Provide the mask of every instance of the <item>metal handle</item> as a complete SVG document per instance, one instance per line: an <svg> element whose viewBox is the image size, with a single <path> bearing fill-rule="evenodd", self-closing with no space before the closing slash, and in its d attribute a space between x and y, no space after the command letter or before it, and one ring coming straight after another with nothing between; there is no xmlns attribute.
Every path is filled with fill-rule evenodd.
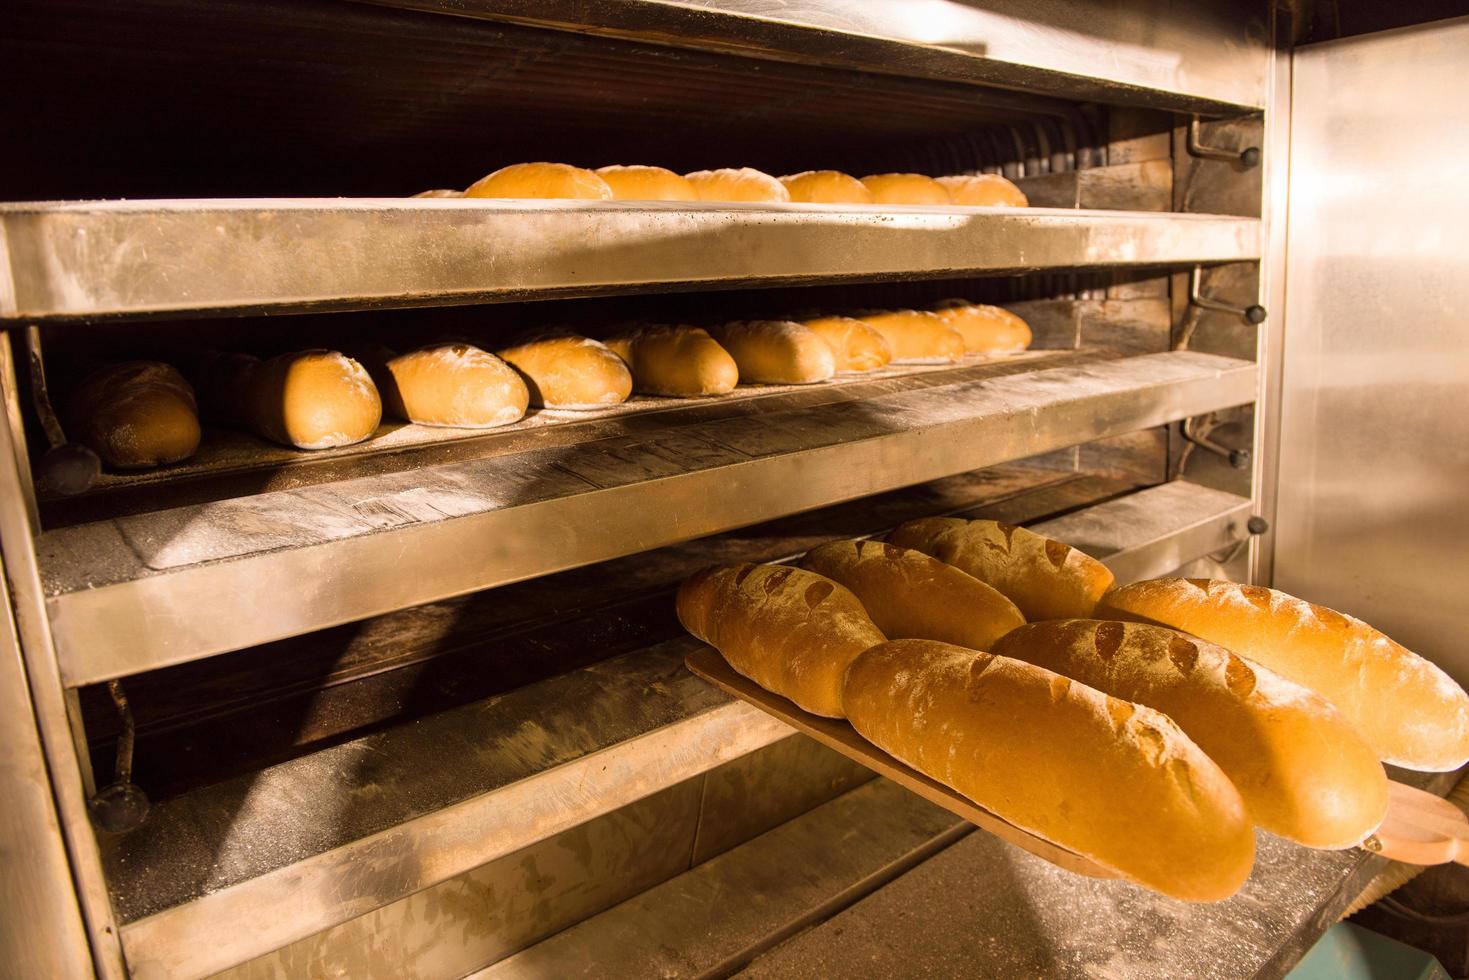
<svg viewBox="0 0 1469 980"><path fill-rule="evenodd" d="M37 482L60 494L69 496L83 493L94 485L101 472L101 461L94 451L82 445L68 442L51 401L47 383L39 327L27 324L25 333L28 356L28 369L33 405L50 447L37 466Z"/></svg>
<svg viewBox="0 0 1469 980"><path fill-rule="evenodd" d="M1189 284L1189 303L1203 309L1228 313L1239 316L1252 325L1259 325L1265 321L1268 314L1263 306L1255 304L1245 307L1240 307L1225 303L1203 296L1201 289L1202 267L1197 265L1191 270Z"/></svg>
<svg viewBox="0 0 1469 980"><path fill-rule="evenodd" d="M150 809L150 801L144 792L131 781L135 735L135 722L125 693L119 680L108 681L108 690L119 716L121 727L116 750L113 782L99 791L88 803L94 820L101 829L110 833L125 833L142 825Z"/></svg>
<svg viewBox="0 0 1469 980"><path fill-rule="evenodd" d="M1231 150L1203 145L1200 138L1200 117L1196 114L1191 117L1191 121L1188 129L1187 144L1188 151L1195 157L1238 163L1245 168L1252 168L1259 165L1261 158L1260 147L1252 146L1239 150Z"/></svg>
<svg viewBox="0 0 1469 980"><path fill-rule="evenodd" d="M1233 469L1244 469L1250 465L1251 451L1247 449L1232 449L1215 442L1206 436L1194 433L1192 428L1198 417L1192 417L1184 421L1182 428L1183 438L1191 444L1211 453L1225 458Z"/></svg>

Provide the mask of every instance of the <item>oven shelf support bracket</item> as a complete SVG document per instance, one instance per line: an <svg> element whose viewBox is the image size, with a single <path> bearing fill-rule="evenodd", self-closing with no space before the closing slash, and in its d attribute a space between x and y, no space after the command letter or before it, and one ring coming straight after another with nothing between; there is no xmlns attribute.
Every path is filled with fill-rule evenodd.
<svg viewBox="0 0 1469 980"><path fill-rule="evenodd" d="M1221 302L1202 295L1202 266L1195 265L1190 272L1189 285L1189 300L1190 304L1201 309L1232 314L1238 316L1251 325L1259 325L1267 319L1268 314L1266 309L1258 304L1241 307Z"/></svg>
<svg viewBox="0 0 1469 980"><path fill-rule="evenodd" d="M1242 448L1229 448L1214 441L1206 434L1195 432L1195 425L1200 417L1196 416L1185 420L1181 427L1182 436L1190 444L1227 460L1230 466L1235 469L1245 469L1251 464L1251 450Z"/></svg>
<svg viewBox="0 0 1469 980"><path fill-rule="evenodd" d="M1261 149L1255 145L1238 150L1234 150L1208 146L1202 142L1200 134L1201 121L1199 115L1193 114L1187 132L1187 148L1190 154L1199 158L1236 163L1245 168L1252 168L1258 166L1261 160Z"/></svg>

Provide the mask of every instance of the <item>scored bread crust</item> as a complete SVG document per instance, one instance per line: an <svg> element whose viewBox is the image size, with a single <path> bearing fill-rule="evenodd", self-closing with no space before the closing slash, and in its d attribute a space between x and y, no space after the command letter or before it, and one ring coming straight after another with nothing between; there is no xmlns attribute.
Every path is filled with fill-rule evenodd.
<svg viewBox="0 0 1469 980"><path fill-rule="evenodd" d="M1193 901L1217 901L1232 895L1248 877L1254 857L1254 833L1240 796L1225 774L1169 718L1152 709L1119 700L1032 664L927 640L895 640L864 651L848 668L844 691L848 720L861 735L902 762L947 785L1014 825L1111 868L1127 879L1173 897Z"/></svg>
<svg viewBox="0 0 1469 980"><path fill-rule="evenodd" d="M1469 761L1469 696L1444 671L1360 620L1272 589L1218 580L1172 578L1140 582L1115 589L1104 598L1097 614L1170 626L1218 644L1324 696L1362 733L1382 761L1422 771L1450 771Z"/></svg>
<svg viewBox="0 0 1469 980"><path fill-rule="evenodd" d="M840 171L828 170L815 170L779 177L780 182L786 187L792 202L809 203L832 203L869 204L873 202L872 194L860 180Z"/></svg>
<svg viewBox="0 0 1469 980"><path fill-rule="evenodd" d="M468 344L448 343L425 348L392 358L386 366L392 382L384 394L390 413L414 423L434 426L468 428L491 428L513 423L524 416L529 400L528 387L517 372L497 356Z"/></svg>
<svg viewBox="0 0 1469 980"><path fill-rule="evenodd" d="M699 199L697 190L686 178L666 168L641 165L610 165L596 169L596 174L604 180L612 191L614 200L661 201L695 201Z"/></svg>
<svg viewBox="0 0 1469 980"><path fill-rule="evenodd" d="M284 354L266 360L249 373L246 416L252 429L263 437L288 446L311 450L338 447L357 443L373 435L382 417L382 400L367 370L358 362L337 351L318 349Z"/></svg>
<svg viewBox="0 0 1469 980"><path fill-rule="evenodd" d="M715 647L736 671L809 712L828 717L843 717L842 684L847 667L860 652L885 640L858 599L844 587L816 573L791 566L746 564L705 569L683 582L675 602L680 622L691 634Z"/></svg>
<svg viewBox="0 0 1469 980"><path fill-rule="evenodd" d="M92 449L107 466L117 469L139 469L177 462L194 454L200 444L201 432L194 389L173 366L157 361L129 361L102 368L85 378L67 401L68 430L74 440Z"/></svg>
<svg viewBox="0 0 1469 980"><path fill-rule="evenodd" d="M680 325L648 325L627 330L606 340L605 344L629 366L635 390L646 394L688 397L725 394L733 390L739 381L739 370L734 358L702 328Z"/></svg>
<svg viewBox="0 0 1469 980"><path fill-rule="evenodd" d="M802 325L822 338L833 351L836 372L866 372L886 366L892 360L892 349L884 336L862 320L841 316L831 316L802 321Z"/></svg>
<svg viewBox="0 0 1469 980"><path fill-rule="evenodd" d="M791 197L785 186L777 178L753 168L740 168L725 168L692 172L684 176L693 185L701 201L710 202L788 203Z"/></svg>
<svg viewBox="0 0 1469 980"><path fill-rule="evenodd" d="M862 177L861 182L871 194L873 202L879 204L920 205L948 205L953 202L950 193L942 184L927 176L913 173L886 173Z"/></svg>
<svg viewBox="0 0 1469 980"><path fill-rule="evenodd" d="M796 322L771 320L732 321L709 328L709 334L735 359L741 383L809 384L828 380L836 371L835 357L829 344L811 330Z"/></svg>
<svg viewBox="0 0 1469 980"><path fill-rule="evenodd" d="M965 349L964 338L936 314L928 311L901 310L863 314L860 319L883 336L890 346L892 364L934 364L953 363L962 359Z"/></svg>
<svg viewBox="0 0 1469 980"><path fill-rule="evenodd" d="M1026 622L1015 605L996 590L955 567L920 552L873 540L829 542L810 551L800 564L847 587L860 600L879 629L890 639L917 638L935 640L985 651L998 639Z"/></svg>
<svg viewBox="0 0 1469 980"><path fill-rule="evenodd" d="M632 375L623 359L601 342L577 335L560 335L539 338L496 352L499 357L520 372L528 389L530 404L563 410L593 410L624 402L632 392Z"/></svg>
<svg viewBox="0 0 1469 980"><path fill-rule="evenodd" d="M613 198L612 190L602 178L592 171L562 163L535 162L514 164L502 168L480 179L465 190L464 196L471 198L543 199L576 199L609 200Z"/></svg>
<svg viewBox="0 0 1469 980"><path fill-rule="evenodd" d="M984 304L975 304L962 301L946 301L933 311L963 338L966 353L996 354L1021 352L1029 348L1033 338L1031 328L1021 317L1001 307Z"/></svg>
<svg viewBox="0 0 1469 980"><path fill-rule="evenodd" d="M1231 778L1255 821L1267 830L1309 846L1327 848L1353 847L1377 829L1386 812L1388 798L1386 774L1366 740L1325 698L1217 645L1167 628L1145 624L1090 620L1059 620L1025 626L1002 638L991 651L1058 672L1113 696L1153 707L1172 718Z"/></svg>
<svg viewBox="0 0 1469 980"><path fill-rule="evenodd" d="M1013 601L1028 621L1091 617L1098 601L1114 581L1112 574L1102 563L1063 543L1014 526L986 520L969 521L953 518L926 518L907 522L887 535L888 542L921 551L958 568L993 587Z"/></svg>

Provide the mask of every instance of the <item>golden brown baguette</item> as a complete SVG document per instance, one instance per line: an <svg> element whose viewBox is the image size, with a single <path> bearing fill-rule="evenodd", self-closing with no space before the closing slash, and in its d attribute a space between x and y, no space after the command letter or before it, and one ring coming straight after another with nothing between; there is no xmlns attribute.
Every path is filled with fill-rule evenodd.
<svg viewBox="0 0 1469 980"><path fill-rule="evenodd" d="M654 201L698 201L697 191L690 182L680 175L661 167L637 165L611 165L597 169L596 173L608 184L615 200Z"/></svg>
<svg viewBox="0 0 1469 980"><path fill-rule="evenodd" d="M934 364L953 363L961 360L964 354L964 341L962 336L934 313L926 311L903 310L897 311L865 314L859 319L883 336L891 349L891 362L897 364Z"/></svg>
<svg viewBox="0 0 1469 980"><path fill-rule="evenodd" d="M1426 771L1451 771L1469 761L1469 696L1443 671L1360 620L1271 589L1216 580L1172 578L1138 582L1114 590L1103 598L1098 615L1167 625L1218 644L1322 695L1362 732L1383 762Z"/></svg>
<svg viewBox="0 0 1469 980"><path fill-rule="evenodd" d="M882 541L834 541L811 550L800 564L845 586L857 596L878 628L890 639L916 638L941 641L978 650L988 650L993 642L1026 622L1014 604L995 589L956 568L920 552Z"/></svg>
<svg viewBox="0 0 1469 980"><path fill-rule="evenodd" d="M841 203L872 204L872 194L861 181L845 173L832 170L816 170L779 177L780 182L786 187L792 202L811 203Z"/></svg>
<svg viewBox="0 0 1469 980"><path fill-rule="evenodd" d="M979 174L975 175L959 175L938 177L935 181L950 192L953 203L965 206L993 206L1026 207L1029 203L1025 194L1012 182L998 174Z"/></svg>
<svg viewBox="0 0 1469 980"><path fill-rule="evenodd" d="M871 194L873 203L911 205L950 205L953 198L944 186L930 177L912 173L887 173L862 177L861 182Z"/></svg>
<svg viewBox="0 0 1469 980"><path fill-rule="evenodd" d="M387 361L386 368L391 380L382 393L388 410L397 417L423 425L464 428L491 428L513 423L524 416L529 402L529 391L521 376L502 359L477 347L461 343L444 343L400 355Z"/></svg>
<svg viewBox="0 0 1469 980"><path fill-rule="evenodd" d="M835 372L835 358L831 348L820 336L798 323L790 321L758 320L733 322L709 328L709 334L735 359L741 383L809 384L828 380Z"/></svg>
<svg viewBox="0 0 1469 980"><path fill-rule="evenodd" d="M1060 620L1023 626L996 642L991 652L1032 663L1086 684L1112 696L1150 706L1169 716L1218 764L1238 788L1253 819L1265 829L1308 846L1332 849L1354 846L1376 830L1385 815L1388 799L1386 774L1363 736L1325 698L1256 664L1251 664L1221 647L1157 625L1090 620Z"/></svg>
<svg viewBox="0 0 1469 980"><path fill-rule="evenodd" d="M935 307L936 314L963 337L966 353L992 354L1015 353L1026 350L1034 339L1029 325L1017 315L1001 307L990 305L969 303L961 300L949 300Z"/></svg>
<svg viewBox="0 0 1469 980"><path fill-rule="evenodd" d="M864 372L881 368L892 360L891 346L883 335L863 321L852 317L832 316L803 321L802 325L823 339L832 350L836 372Z"/></svg>
<svg viewBox="0 0 1469 980"><path fill-rule="evenodd" d="M537 338L497 352L498 356L517 370L525 380L531 404L550 408L572 410L592 410L622 403L630 396L632 388L632 375L623 359L601 342L577 335L558 335Z"/></svg>
<svg viewBox="0 0 1469 980"><path fill-rule="evenodd" d="M1170 719L1155 710L1113 698L1047 670L1020 661L927 640L895 640L859 654L847 671L844 693L849 721L860 734L898 759L958 791L1009 822L1112 869L1129 880L1179 899L1214 902L1232 895L1248 877L1254 857L1254 832L1238 792L1221 770Z"/></svg>
<svg viewBox="0 0 1469 980"><path fill-rule="evenodd" d="M951 518L927 518L904 523L886 537L890 543L918 550L950 564L993 587L1013 601L1028 621L1090 617L1100 596L1114 583L1112 574L1102 563L1060 542L1017 527L986 520L968 521Z"/></svg>
<svg viewBox="0 0 1469 980"><path fill-rule="evenodd" d="M859 653L885 639L856 597L841 585L815 573L790 566L743 564L705 569L683 582L675 601L680 622L691 634L716 648L736 671L813 714L842 718L842 680L848 666Z"/></svg>
<svg viewBox="0 0 1469 980"><path fill-rule="evenodd" d="M725 168L693 172L685 175L686 179L695 189L701 202L747 202L784 203L790 201L790 195L784 184L774 177L752 168Z"/></svg>
<svg viewBox="0 0 1469 980"><path fill-rule="evenodd" d="M380 421L383 408L378 390L364 366L339 352L319 349L279 355L264 362L249 374L246 413L250 428L266 439L301 449L323 449L353 444L372 436Z"/></svg>
<svg viewBox="0 0 1469 980"><path fill-rule="evenodd" d="M193 388L173 366L157 361L133 361L108 366L89 374L69 397L66 410L67 430L74 441L91 448L106 465L115 469L141 469L177 462L194 454L202 436Z"/></svg>
<svg viewBox="0 0 1469 980"><path fill-rule="evenodd" d="M734 359L704 329L690 326L650 325L631 329L606 340L605 344L629 366L636 392L683 397L725 394L734 389L739 379L738 368Z"/></svg>

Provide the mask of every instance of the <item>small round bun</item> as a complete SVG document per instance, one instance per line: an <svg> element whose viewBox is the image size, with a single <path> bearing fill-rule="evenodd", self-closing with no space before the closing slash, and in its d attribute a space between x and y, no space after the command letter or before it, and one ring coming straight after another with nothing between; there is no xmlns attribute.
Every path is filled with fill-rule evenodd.
<svg viewBox="0 0 1469 980"><path fill-rule="evenodd" d="M661 167L636 165L612 165L600 168L595 172L609 185L615 200L654 201L699 201L697 190L685 177Z"/></svg>
<svg viewBox="0 0 1469 980"><path fill-rule="evenodd" d="M353 444L372 436L381 418L382 406L378 391L365 367L338 351L310 350L276 356L262 363L251 378L248 415L253 430L272 441L302 449L325 449Z"/></svg>
<svg viewBox="0 0 1469 980"><path fill-rule="evenodd" d="M883 367L892 360L892 349L885 337L864 321L850 317L834 316L804 321L803 325L826 342L833 352L836 372L865 372Z"/></svg>
<svg viewBox="0 0 1469 980"><path fill-rule="evenodd" d="M1013 183L1001 175L993 174L941 176L936 181L948 190L954 204L966 206L988 206L1027 207L1029 202L1025 194Z"/></svg>
<svg viewBox="0 0 1469 980"><path fill-rule="evenodd" d="M695 187L701 201L785 203L792 200L785 185L770 175L751 168L727 168L694 172L686 175L687 180Z"/></svg>
<svg viewBox="0 0 1469 980"><path fill-rule="evenodd" d="M201 435L193 389L177 370L164 362L133 361L105 367L87 377L69 399L66 415L71 438L92 449L107 466L116 469L140 469L172 463L189 457L197 450Z"/></svg>
<svg viewBox="0 0 1469 980"><path fill-rule="evenodd" d="M787 189L791 202L869 204L873 202L873 195L862 182L845 173L832 170L819 170L800 173L778 178Z"/></svg>
<svg viewBox="0 0 1469 980"><path fill-rule="evenodd" d="M966 353L998 354L1019 352L1028 349L1032 339L1032 330L1021 317L1001 307L983 304L975 304L960 300L951 300L940 304L935 311L940 318L963 337Z"/></svg>
<svg viewBox="0 0 1469 980"><path fill-rule="evenodd" d="M477 181L464 192L466 197L477 198L553 199L612 200L613 192L602 178L591 171L565 164L540 162L516 164L502 168Z"/></svg>
<svg viewBox="0 0 1469 980"><path fill-rule="evenodd" d="M966 351L963 337L935 313L923 311L902 310L864 315L860 318L886 339L892 352L892 364L937 364L958 362Z"/></svg>
<svg viewBox="0 0 1469 980"><path fill-rule="evenodd" d="M687 397L725 394L733 390L739 381L739 369L733 357L702 328L680 325L649 325L630 330L607 340L605 344L629 365L636 391L648 394Z"/></svg>
<svg viewBox="0 0 1469 980"><path fill-rule="evenodd" d="M470 428L491 428L515 422L524 415L529 401L528 387L515 370L498 357L471 345L460 343L446 343L399 355L386 363L393 384L384 394L389 409L395 416L423 425Z"/></svg>
<svg viewBox="0 0 1469 980"><path fill-rule="evenodd" d="M948 190L932 178L913 173L891 173L863 177L861 181L871 194L873 203L907 205L950 205L952 201Z"/></svg>
<svg viewBox="0 0 1469 980"><path fill-rule="evenodd" d="M498 356L518 370L526 382L531 404L556 409L591 410L622 403L631 395L632 378L629 368L619 356L604 344L582 336L566 335L541 338L499 351Z"/></svg>
<svg viewBox="0 0 1469 980"><path fill-rule="evenodd" d="M466 196L464 191L448 189L434 189L432 190L425 190L412 196L416 199L440 199L438 198L451 199L462 198Z"/></svg>

